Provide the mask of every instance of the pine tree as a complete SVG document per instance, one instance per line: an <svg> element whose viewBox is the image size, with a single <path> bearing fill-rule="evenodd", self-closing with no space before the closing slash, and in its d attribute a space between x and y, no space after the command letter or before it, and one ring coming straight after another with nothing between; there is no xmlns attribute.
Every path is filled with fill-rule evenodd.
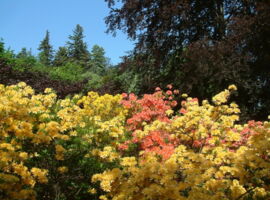
<svg viewBox="0 0 270 200"><path fill-rule="evenodd" d="M68 54L68 49L65 47L59 47L58 51L56 52L55 57L53 63L56 66L61 66L68 62L69 59Z"/></svg>
<svg viewBox="0 0 270 200"><path fill-rule="evenodd" d="M47 66L51 65L52 64L53 54L53 48L50 44L49 32L47 29L45 37L41 42L39 46L38 50L40 50L39 57L41 63Z"/></svg>
<svg viewBox="0 0 270 200"><path fill-rule="evenodd" d="M91 71L100 75L102 75L105 71L107 64L107 60L105 56L105 52L103 48L97 45L95 45L92 47L91 54L91 62L90 60L91 67Z"/></svg>
<svg viewBox="0 0 270 200"><path fill-rule="evenodd" d="M77 24L75 29L73 31L73 35L70 35L69 37L70 41L67 42L68 53L70 58L72 59L72 61L78 62L84 65L89 61L89 52L87 49L87 45L83 40L85 36L84 37L83 31L83 27L78 24Z"/></svg>

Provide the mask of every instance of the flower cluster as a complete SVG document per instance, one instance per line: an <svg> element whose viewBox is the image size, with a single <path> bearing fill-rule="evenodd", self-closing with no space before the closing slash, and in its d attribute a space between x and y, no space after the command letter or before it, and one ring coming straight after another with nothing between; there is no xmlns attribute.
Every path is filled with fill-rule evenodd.
<svg viewBox="0 0 270 200"><path fill-rule="evenodd" d="M34 199L36 195L34 188L37 183L47 183L48 181L47 177L48 171L47 169L42 169L36 166L26 165L27 161L33 159L36 155L34 151L34 145L41 144L50 144L53 138L62 137L62 135L58 133L55 127L45 123L41 119L43 115L50 115L50 109L56 97L54 93L50 93L46 95L34 95L34 91L24 83L19 83L18 85L8 86L6 87L0 84L0 130L0 189L0 199ZM36 123L38 121L41 123Z"/></svg>
<svg viewBox="0 0 270 200"><path fill-rule="evenodd" d="M92 177L92 182L100 181L100 185L107 194L102 196L103 199L121 200L126 199L153 199L168 200L175 199L184 200L207 199L226 199L230 200L247 199L270 199L270 132L270 123L252 121L244 125L237 124L238 116L240 111L235 103L227 103L231 93L237 88L233 85L213 98L213 104L205 100L199 103L198 99L182 95L186 100L181 102L182 108L176 113L165 120L157 117L151 121L147 120L142 127L143 121L141 116L139 120L127 121L127 125L135 130L137 142L141 144L140 152L121 158L120 167L105 171ZM135 114L132 119L138 116L136 111L130 103L130 108Z"/></svg>
<svg viewBox="0 0 270 200"><path fill-rule="evenodd" d="M76 95L72 98L67 98L62 100L58 100L54 91L50 89L46 89L43 94L35 94L32 88L23 83L18 83L20 84L9 86L0 85L0 178L0 199L20 199L22 200L39 198L55 199L57 195L64 195L68 199L77 195L77 188L84 187L84 193L85 197L89 196L87 184L90 176L100 170L99 162L92 153L95 148L99 152L98 156L108 160L112 160L118 157L118 153L114 149L118 146L117 141L125 138L124 130L125 118L127 111L120 103L122 96L118 95L114 96L110 95L99 96L97 93L89 92L87 96ZM92 168L98 168L88 172L90 174L85 174L86 169ZM61 193L56 195L55 188L57 184L57 190ZM67 180L71 180L69 184Z"/></svg>
<svg viewBox="0 0 270 200"><path fill-rule="evenodd" d="M133 94L123 94L123 99L121 103L128 109L130 115L127 120L126 129L132 132L131 136L132 138L131 140L127 140L123 143L119 145L119 150L128 150L129 144L135 144L139 145L139 150L146 152L154 152L161 156L165 158L169 157L172 153L174 148L174 141L176 140L170 138L166 131L159 130L158 128L148 129L148 127L154 124L159 124L164 122L166 124L171 122L170 117L174 113L173 109L178 103L174 100L176 95L180 94L178 90L171 90L173 86L167 85L168 90L164 93L160 88L156 88L155 94L145 94L140 100Z"/></svg>
<svg viewBox="0 0 270 200"><path fill-rule="evenodd" d="M206 100L200 101L196 98L191 98L168 85L166 91L157 88L154 94L145 94L140 98L132 94L117 95L113 96L108 94L101 96L94 92L89 92L86 96L76 95L71 98L59 100L51 89L46 89L43 94L35 94L33 90L24 83L10 86L0 85L0 199L6 200L65 199L104 199L121 200L128 199L185 200L206 199L221 200L270 199L270 121L260 122L250 121L246 124L238 124L240 110L235 102L228 102L231 94L237 89L234 85L213 97L212 102ZM88 182L90 176L93 182Z"/></svg>

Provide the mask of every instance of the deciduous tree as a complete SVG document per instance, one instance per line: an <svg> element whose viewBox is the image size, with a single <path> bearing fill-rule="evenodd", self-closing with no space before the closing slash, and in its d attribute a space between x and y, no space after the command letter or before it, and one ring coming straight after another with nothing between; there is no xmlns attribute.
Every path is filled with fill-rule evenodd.
<svg viewBox="0 0 270 200"><path fill-rule="evenodd" d="M270 109L269 97L270 79L269 71L270 31L269 23L270 19L270 2L265 0L211 0L207 1L191 0L148 0L144 1L130 0L121 0L122 4L115 0L105 0L111 10L109 16L105 17L109 32L115 33L119 29L127 33L129 37L137 42L133 52L121 65L125 66L129 65L137 67L136 71L144 75L147 84L142 84L142 92L151 89L146 85L164 85L172 83L181 90L189 93L193 96L204 97L210 97L226 85L234 83L238 85L238 93L241 98L239 103L245 117L261 120L265 119L269 113L265 112Z"/></svg>

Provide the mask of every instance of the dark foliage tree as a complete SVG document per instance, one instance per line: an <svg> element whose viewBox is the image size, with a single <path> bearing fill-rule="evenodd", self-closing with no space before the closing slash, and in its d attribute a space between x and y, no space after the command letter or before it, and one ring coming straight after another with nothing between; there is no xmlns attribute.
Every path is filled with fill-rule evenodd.
<svg viewBox="0 0 270 200"><path fill-rule="evenodd" d="M131 39L135 39L138 41L136 49L150 52L161 62L166 60L170 54L176 50L182 50L186 45L201 39L221 40L227 33L227 27L231 22L233 17L237 16L244 12L248 12L252 14L255 6L255 0L210 0L206 1L192 0L148 0L144 1L130 0L122 0L122 7L118 8L115 0L105 0L111 9L110 14L106 19L106 22L108 26L108 32L115 32L117 29L121 29L126 32Z"/></svg>
<svg viewBox="0 0 270 200"><path fill-rule="evenodd" d="M270 109L269 96L270 92L269 82L270 78L269 73L269 47L270 41L269 24L270 2L265 0L211 0L207 1L191 0L148 0L144 1L130 0L123 0L121 6L114 0L105 0L111 10L110 14L106 19L109 32L115 33L118 28L125 31L130 38L137 41L133 54L120 65L125 66L132 62L132 66L136 66L135 70L143 75L147 81L142 86L142 92L151 89L150 85L173 83L183 91L202 98L210 97L215 93L225 88L229 84L235 83L239 88L237 100L244 112L243 115L248 118L265 119Z"/></svg>
<svg viewBox="0 0 270 200"><path fill-rule="evenodd" d="M82 64L86 65L89 60L90 54L89 56L89 52L87 48L87 44L84 41L83 27L78 24L77 24L73 32L73 33L74 34L69 36L70 41L67 42L67 45L69 57L72 61L80 62Z"/></svg>
<svg viewBox="0 0 270 200"><path fill-rule="evenodd" d="M270 27L268 22L270 19L270 2L262 1L256 4L251 11L244 11L235 16L227 28L228 32L224 38L220 40L215 40L213 44L209 39L199 40L190 44L185 52L181 54L180 59L173 58L168 68L169 70L166 80L174 80L180 87L201 98L206 97L210 98L212 94L216 93L228 85L234 83L239 87L237 101L240 106L242 111L242 119L249 119L251 118L259 120L266 119L270 109L270 89L269 84L270 76L269 63L270 59L269 55L270 49ZM177 77L175 72L179 72Z"/></svg>
<svg viewBox="0 0 270 200"><path fill-rule="evenodd" d="M47 66L51 65L52 64L53 54L53 48L50 44L50 37L49 32L47 29L45 37L41 42L39 46L38 50L40 50L39 57L41 63Z"/></svg>

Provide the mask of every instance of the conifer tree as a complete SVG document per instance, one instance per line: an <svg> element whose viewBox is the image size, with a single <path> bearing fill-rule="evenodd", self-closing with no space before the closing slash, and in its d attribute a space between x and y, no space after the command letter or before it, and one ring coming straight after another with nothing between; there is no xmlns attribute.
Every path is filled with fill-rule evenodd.
<svg viewBox="0 0 270 200"><path fill-rule="evenodd" d="M68 55L68 51L66 47L59 47L58 51L56 52L55 57L53 63L56 66L61 66L65 64L67 61L68 63L69 58Z"/></svg>
<svg viewBox="0 0 270 200"><path fill-rule="evenodd" d="M70 35L69 37L70 41L67 42L68 53L71 60L76 62L76 61L80 63L85 64L89 61L89 52L87 49L87 45L83 40L85 36L84 37L83 31L83 27L78 24L77 24L74 30L73 31L73 35Z"/></svg>
<svg viewBox="0 0 270 200"><path fill-rule="evenodd" d="M45 37L41 42L39 46L38 50L40 50L39 57L41 63L48 66L52 64L53 52L53 48L50 44L49 32L47 29Z"/></svg>
<svg viewBox="0 0 270 200"><path fill-rule="evenodd" d="M105 71L107 64L107 60L105 56L105 52L103 48L97 45L95 45L92 47L91 54L91 62L90 60L91 67L91 71L100 75L102 75Z"/></svg>

